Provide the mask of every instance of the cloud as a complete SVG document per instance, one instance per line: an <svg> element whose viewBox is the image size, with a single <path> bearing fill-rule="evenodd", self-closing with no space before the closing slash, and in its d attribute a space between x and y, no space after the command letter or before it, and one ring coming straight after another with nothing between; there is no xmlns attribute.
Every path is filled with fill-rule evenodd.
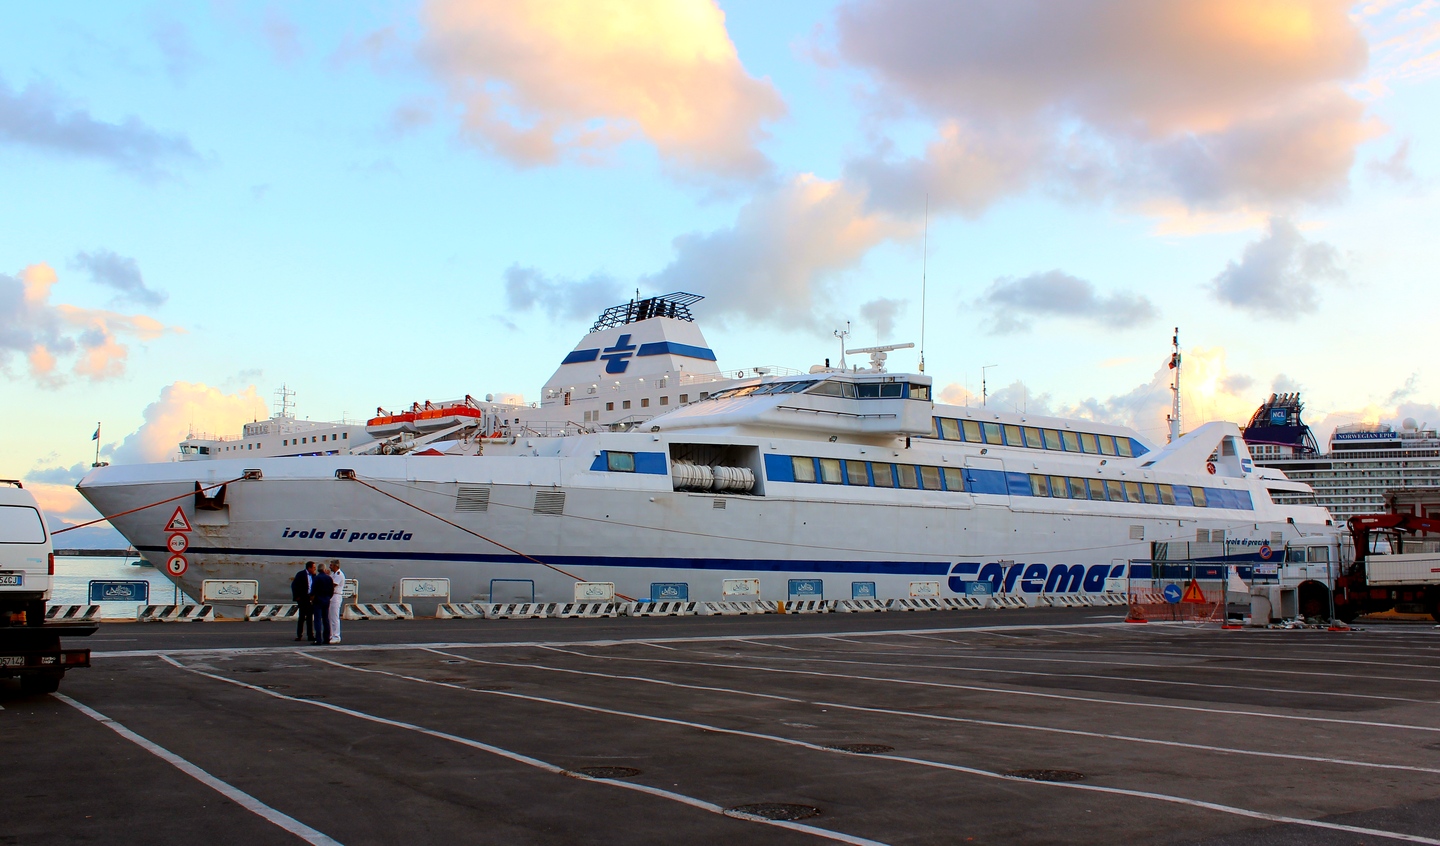
<svg viewBox="0 0 1440 846"><path fill-rule="evenodd" d="M189 164L200 159L185 135L156 131L132 115L117 123L96 120L88 111L69 106L54 88L33 83L20 92L12 88L0 77L0 142L29 147L45 152L104 161L124 171L146 178L167 177L170 166Z"/></svg>
<svg viewBox="0 0 1440 846"><path fill-rule="evenodd" d="M461 112L462 135L471 142L523 166L549 165L565 159L590 162L613 146L638 136L653 145L668 166L729 177L752 177L768 171L768 161L756 146L766 136L762 126L785 115L784 103L772 84L748 75L726 30L724 12L708 0L431 0L423 11L425 33L418 52Z"/></svg>
<svg viewBox="0 0 1440 846"><path fill-rule="evenodd" d="M147 287L135 259L122 256L107 249L100 248L92 252L80 251L73 259L72 266L87 271L94 282L118 290L120 300L127 300L141 306L158 307L168 299L168 294Z"/></svg>
<svg viewBox="0 0 1440 846"><path fill-rule="evenodd" d="M548 277L535 268L512 265L504 273L507 311L511 313L536 309L553 319L576 320L592 319L606 308L628 299L619 282L602 274L594 274L582 281L564 280Z"/></svg>
<svg viewBox="0 0 1440 846"><path fill-rule="evenodd" d="M691 290L709 297L712 313L771 323L813 325L816 321L814 310L821 291L844 271L858 264L870 249L889 240L912 237L920 232L918 223L867 210L864 196L840 181L828 181L804 173L774 189L760 193L742 207L733 226L706 233L688 233L674 239L676 257L667 267L643 281L658 290Z"/></svg>
<svg viewBox="0 0 1440 846"><path fill-rule="evenodd" d="M260 23L260 32L278 61L286 65L293 65L303 57L303 49L300 42L298 29L288 18L277 9L273 7L267 9L264 20Z"/></svg>
<svg viewBox="0 0 1440 846"><path fill-rule="evenodd" d="M1270 221L1268 234L1246 246L1239 262L1232 261L1211 283L1221 302L1262 317L1285 318L1316 312L1320 297L1319 288L1325 284L1345 281L1347 275L1340 263L1340 252L1324 241L1308 242L1292 221L1275 216Z"/></svg>
<svg viewBox="0 0 1440 846"><path fill-rule="evenodd" d="M1409 139L1403 139L1396 147L1390 156L1368 162L1367 169L1372 175L1384 178L1399 184L1408 184L1416 181L1416 175L1409 162L1410 144Z"/></svg>
<svg viewBox="0 0 1440 846"><path fill-rule="evenodd" d="M863 303L860 307L861 316L876 327L877 344L882 344L893 335L897 316L905 307L906 301L897 299L879 298ZM857 346L866 346L866 344L857 344Z"/></svg>
<svg viewBox="0 0 1440 846"><path fill-rule="evenodd" d="M1345 191L1357 145L1380 131L1346 87L1361 76L1368 62L1367 45L1344 0L1220 0L1208 3L1157 3L1152 0L1078 0L1059 4L1040 0L919 0L891 3L851 0L835 12L834 49L837 60L866 73L874 86L872 100L891 113L908 112L935 121L936 137L922 158L879 167L883 154L858 157L850 166L884 202L884 175L899 175L902 197L916 193L912 182L933 186L940 204L973 215L999 198L1040 184L1053 193L1095 199L1116 198L1139 207L1161 200L1177 201L1192 209L1225 211L1256 204L1265 207L1332 198Z"/></svg>
<svg viewBox="0 0 1440 846"><path fill-rule="evenodd" d="M62 358L71 361L73 374L97 381L123 374L129 349L127 340L150 341L165 333L183 331L142 315L129 315L50 302L50 290L59 280L53 268L43 263L29 266L13 277L0 273L0 372L8 373L11 359L18 356L27 359L31 376L43 385L54 387L66 381L60 367Z"/></svg>
<svg viewBox="0 0 1440 846"><path fill-rule="evenodd" d="M187 28L175 21L165 21L154 26L151 34L162 56L166 73L175 83L183 82L189 78L200 63L200 59Z"/></svg>
<svg viewBox="0 0 1440 846"><path fill-rule="evenodd" d="M144 409L144 422L138 430L126 436L114 452L114 463L126 464L163 461L178 456L178 443L192 433L204 432L229 436L238 432L243 424L269 417L266 405L252 385L237 393L227 393L205 384L177 381L163 388L158 399Z"/></svg>
<svg viewBox="0 0 1440 846"><path fill-rule="evenodd" d="M1077 319L1113 328L1124 328L1153 320L1157 315L1156 309L1146 297L1126 292L1101 295L1092 283L1065 273L1057 269L1020 278L1004 277L995 280L976 302L978 307L989 312L992 333L1003 334L1029 329L1030 323L1026 317L1059 317Z"/></svg>
<svg viewBox="0 0 1440 846"><path fill-rule="evenodd" d="M845 178L868 192L871 206L900 214L919 215L927 202L937 209L953 211L974 219L1002 198L1024 191L1034 179L1034 171L1048 153L1040 138L1032 133L995 133L991 135L970 131L957 121L946 121L921 157L896 156L888 142L869 154L855 157L845 163Z"/></svg>
<svg viewBox="0 0 1440 846"><path fill-rule="evenodd" d="M88 463L77 463L69 467L50 467L33 470L25 475L24 479L26 483L37 483L73 486L89 471L90 467Z"/></svg>

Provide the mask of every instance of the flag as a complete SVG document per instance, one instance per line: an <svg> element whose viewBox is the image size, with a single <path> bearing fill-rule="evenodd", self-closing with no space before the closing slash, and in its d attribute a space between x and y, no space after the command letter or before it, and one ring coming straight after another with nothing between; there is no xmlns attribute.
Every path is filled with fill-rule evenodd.
<svg viewBox="0 0 1440 846"><path fill-rule="evenodd" d="M1172 353L1172 357L1169 363L1169 369L1175 369L1181 364L1181 357L1179 353Z"/></svg>
<svg viewBox="0 0 1440 846"><path fill-rule="evenodd" d="M97 424L97 428L92 436L92 440L98 441L100 434L100 426L101 425Z"/></svg>

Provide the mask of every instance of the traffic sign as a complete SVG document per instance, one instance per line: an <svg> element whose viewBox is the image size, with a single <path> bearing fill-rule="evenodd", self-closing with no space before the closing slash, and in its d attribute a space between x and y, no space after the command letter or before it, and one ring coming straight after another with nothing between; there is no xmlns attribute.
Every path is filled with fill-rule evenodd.
<svg viewBox="0 0 1440 846"><path fill-rule="evenodd" d="M164 529L170 532L188 532L192 530L191 526L186 517L181 506L177 506L172 516Z"/></svg>
<svg viewBox="0 0 1440 846"><path fill-rule="evenodd" d="M177 554L185 552L188 547L188 536L182 533L172 533L167 540L167 546L170 552Z"/></svg>
<svg viewBox="0 0 1440 846"><path fill-rule="evenodd" d="M1180 587L1175 584L1166 584L1162 590L1163 597L1167 603L1174 604L1181 602L1182 591Z"/></svg>
<svg viewBox="0 0 1440 846"><path fill-rule="evenodd" d="M166 563L166 569L169 574L177 577L182 575L188 570L188 562L184 555L176 554L171 556Z"/></svg>
<svg viewBox="0 0 1440 846"><path fill-rule="evenodd" d="M1184 603L1203 603L1206 601L1197 581L1193 578L1186 586L1181 602Z"/></svg>

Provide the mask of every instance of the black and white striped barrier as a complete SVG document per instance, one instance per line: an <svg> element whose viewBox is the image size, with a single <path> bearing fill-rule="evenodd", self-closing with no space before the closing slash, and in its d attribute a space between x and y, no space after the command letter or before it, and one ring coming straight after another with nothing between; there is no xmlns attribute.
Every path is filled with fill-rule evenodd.
<svg viewBox="0 0 1440 846"><path fill-rule="evenodd" d="M697 614L697 607L698 603L686 601L652 601L630 603L625 610L626 615L634 617L669 616L688 616Z"/></svg>
<svg viewBox="0 0 1440 846"><path fill-rule="evenodd" d="M485 615L488 619L541 619L546 617L546 604L534 603L486 603L479 606L484 609Z"/></svg>
<svg viewBox="0 0 1440 846"><path fill-rule="evenodd" d="M486 615L484 605L480 603L446 603L437 605L436 619L483 619Z"/></svg>
<svg viewBox="0 0 1440 846"><path fill-rule="evenodd" d="M574 602L555 604L546 609L546 616L558 618L612 618L621 616L623 609L622 604L611 602Z"/></svg>
<svg viewBox="0 0 1440 846"><path fill-rule="evenodd" d="M851 599L835 601L833 608L834 612L885 612L889 610L884 600L874 599Z"/></svg>
<svg viewBox="0 0 1440 846"><path fill-rule="evenodd" d="M777 609L778 613L793 614L827 613L831 610L830 603L824 600L815 600L788 600L779 604Z"/></svg>
<svg viewBox="0 0 1440 846"><path fill-rule="evenodd" d="M889 599L889 608L893 611L931 611L946 610L946 607L941 599L928 597L914 597L906 599Z"/></svg>
<svg viewBox="0 0 1440 846"><path fill-rule="evenodd" d="M409 620L414 618L412 606L407 603L354 603L343 606L342 619L347 621L364 620Z"/></svg>
<svg viewBox="0 0 1440 846"><path fill-rule="evenodd" d="M1128 596L1124 593L1108 591L1097 596L1097 604L1109 606L1125 606L1129 604Z"/></svg>
<svg viewBox="0 0 1440 846"><path fill-rule="evenodd" d="M81 621L98 621L100 617L100 606L95 604L87 605L50 605L46 611L46 620L70 622Z"/></svg>
<svg viewBox="0 0 1440 846"><path fill-rule="evenodd" d="M139 622L213 622L216 618L214 607L205 603L204 605L146 605L139 608L137 618Z"/></svg>
<svg viewBox="0 0 1440 846"><path fill-rule="evenodd" d="M991 596L991 607L1007 609L1024 609L1030 607L1024 597L1011 594L996 594Z"/></svg>
<svg viewBox="0 0 1440 846"><path fill-rule="evenodd" d="M943 599L942 602L948 610L976 610L984 608L987 606L986 598L971 596L958 597Z"/></svg>
<svg viewBox="0 0 1440 846"><path fill-rule="evenodd" d="M697 603L696 613L700 615L721 616L751 615L756 614L775 613L777 603L761 601L719 601Z"/></svg>
<svg viewBox="0 0 1440 846"><path fill-rule="evenodd" d="M286 604L250 604L246 605L245 621L270 621L277 620L294 622L298 617L299 605L292 603Z"/></svg>

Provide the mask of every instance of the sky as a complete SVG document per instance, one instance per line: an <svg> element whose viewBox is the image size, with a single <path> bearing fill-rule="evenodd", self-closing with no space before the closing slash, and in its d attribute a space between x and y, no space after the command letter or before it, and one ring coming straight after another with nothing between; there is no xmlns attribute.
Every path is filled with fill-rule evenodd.
<svg viewBox="0 0 1440 846"><path fill-rule="evenodd" d="M948 402L979 404L983 369L991 405L1121 423L1164 442L1171 334L1179 327L1185 428L1220 419L1242 424L1271 391L1300 391L1317 437L1346 422L1440 422L1440 382L1433 369L1440 210L1440 11L1435 0L1070 0L795 0L440 0L287 4L215 2L10 4L0 11L0 379L0 477L22 477L58 526L96 517L72 487L96 458L117 463L172 460L188 432L236 435L242 423L268 416L280 385L296 390L300 417L366 419L376 407L487 393L537 393L602 308L635 296L686 290L707 297L694 311L722 367L807 366L839 355L835 331L851 324L850 346L924 341L924 367ZM891 370L915 370L919 350L891 354Z"/></svg>

